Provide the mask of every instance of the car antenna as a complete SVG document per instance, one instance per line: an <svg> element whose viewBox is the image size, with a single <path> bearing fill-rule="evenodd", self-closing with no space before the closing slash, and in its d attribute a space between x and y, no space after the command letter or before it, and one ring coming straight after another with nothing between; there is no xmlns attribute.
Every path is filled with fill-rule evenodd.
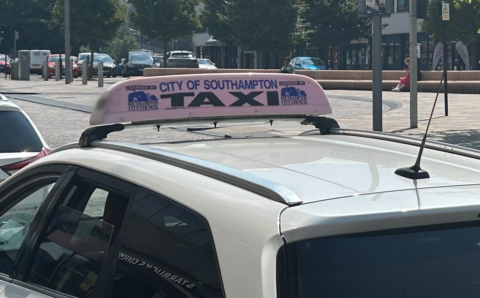
<svg viewBox="0 0 480 298"><path fill-rule="evenodd" d="M395 174L410 179L422 179L431 178L428 172L420 168L420 164L424 149L426 145L426 141L429 129L433 116L433 115L438 98L440 91L441 86L444 78L444 74L442 74L442 77L431 112L430 118L429 118L426 130L422 140L417 158L415 163L413 166L409 167L400 168L395 171Z"/></svg>

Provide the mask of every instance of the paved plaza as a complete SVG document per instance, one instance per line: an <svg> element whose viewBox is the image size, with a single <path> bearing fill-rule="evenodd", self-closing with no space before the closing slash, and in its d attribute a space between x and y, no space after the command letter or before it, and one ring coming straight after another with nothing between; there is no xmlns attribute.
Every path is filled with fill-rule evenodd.
<svg viewBox="0 0 480 298"><path fill-rule="evenodd" d="M56 148L66 143L77 142L82 131L89 126L90 113L97 99L108 87L125 78L105 78L105 87L99 88L96 81L90 81L85 87L79 78L68 86L62 81L44 81L38 76L32 76L31 81L15 81L0 79L0 91L23 109L35 123L50 146ZM429 139L473 148L480 149L480 94L449 94L449 117L444 117L444 96L440 94L433 120ZM260 125L222 128L199 133L187 132L182 129L162 128L159 133L155 127L146 127L131 129L124 132L112 134L112 139L138 143L155 143L169 141L210 139L227 134L249 135L267 133L278 135L297 134L307 130L311 130L313 126L304 126L290 122L283 122L272 125ZM409 129L410 97L409 93L383 92L383 132L422 137L435 97L435 93L418 93L418 100L418 129ZM371 91L326 90L333 110L332 117L336 119L342 128L372 130Z"/></svg>

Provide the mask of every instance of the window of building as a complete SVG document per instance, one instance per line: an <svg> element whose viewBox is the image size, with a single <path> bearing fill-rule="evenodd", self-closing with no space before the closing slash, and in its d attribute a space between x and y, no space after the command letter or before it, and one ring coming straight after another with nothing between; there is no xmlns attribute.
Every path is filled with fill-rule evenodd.
<svg viewBox="0 0 480 298"><path fill-rule="evenodd" d="M409 3L408 5L409 0L397 0L397 12L408 12L408 7Z"/></svg>
<svg viewBox="0 0 480 298"><path fill-rule="evenodd" d="M199 215L163 197L141 189L135 198L122 239L122 243L112 296L116 298L155 298L159 297L168 298L176 298L199 297L220 298L224 297L218 264L212 237L208 223Z"/></svg>

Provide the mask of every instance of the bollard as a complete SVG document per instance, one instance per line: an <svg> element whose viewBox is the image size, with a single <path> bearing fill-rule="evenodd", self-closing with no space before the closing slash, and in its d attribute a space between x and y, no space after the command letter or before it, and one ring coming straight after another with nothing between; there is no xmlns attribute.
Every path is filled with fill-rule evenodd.
<svg viewBox="0 0 480 298"><path fill-rule="evenodd" d="M55 63L55 81L60 81L60 74L61 76L60 70L61 72L60 67L61 65L59 60L56 60Z"/></svg>
<svg viewBox="0 0 480 298"><path fill-rule="evenodd" d="M74 60L70 59L70 72L69 70L70 76L70 83L74 82L73 81L73 61Z"/></svg>
<svg viewBox="0 0 480 298"><path fill-rule="evenodd" d="M43 63L43 73L44 81L48 81L49 77L49 73L48 62L46 59Z"/></svg>
<svg viewBox="0 0 480 298"><path fill-rule="evenodd" d="M100 61L98 64L98 87L103 87L103 61Z"/></svg>
<svg viewBox="0 0 480 298"><path fill-rule="evenodd" d="M87 81L88 77L87 64L87 60L85 60L82 64L82 85L87 85L88 79Z"/></svg>

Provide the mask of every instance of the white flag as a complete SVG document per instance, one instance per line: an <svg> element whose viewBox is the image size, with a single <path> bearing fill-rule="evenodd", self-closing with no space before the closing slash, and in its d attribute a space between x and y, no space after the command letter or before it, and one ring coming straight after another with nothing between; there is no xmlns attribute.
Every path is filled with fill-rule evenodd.
<svg viewBox="0 0 480 298"><path fill-rule="evenodd" d="M462 41L458 41L455 43L455 47L460 56L463 60L465 64L466 68L466 70L470 70L470 64L468 50L466 46L464 45Z"/></svg>
<svg viewBox="0 0 480 298"><path fill-rule="evenodd" d="M436 70L436 69L441 58L443 54L443 44L439 42L440 43L437 43L434 49L433 58L432 70Z"/></svg>

